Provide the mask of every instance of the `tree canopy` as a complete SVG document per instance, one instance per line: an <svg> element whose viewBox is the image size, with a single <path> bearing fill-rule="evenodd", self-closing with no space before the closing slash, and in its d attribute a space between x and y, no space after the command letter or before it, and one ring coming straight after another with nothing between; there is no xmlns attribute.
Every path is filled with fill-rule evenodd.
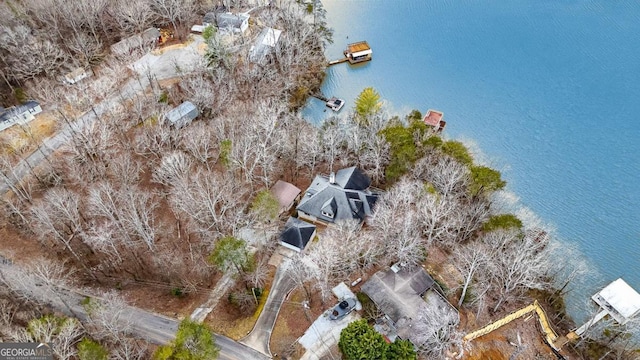
<svg viewBox="0 0 640 360"><path fill-rule="evenodd" d="M510 228L521 229L523 226L522 221L513 214L500 214L491 216L488 221L484 224L482 229L485 231L493 231L499 229L512 229Z"/></svg>
<svg viewBox="0 0 640 360"><path fill-rule="evenodd" d="M218 357L219 350L215 343L215 340L211 331L206 325L197 323L186 319L180 323L175 340L170 344L159 347L154 355L154 359L159 360L212 360Z"/></svg>
<svg viewBox="0 0 640 360"><path fill-rule="evenodd" d="M442 146L442 151L446 154L454 158L461 163L467 165L472 165L473 159L465 145L458 141L446 141Z"/></svg>
<svg viewBox="0 0 640 360"><path fill-rule="evenodd" d="M265 189L259 192L258 192L254 200L251 205L251 211L260 221L265 222L270 222L278 217L280 210L279 202L272 193L267 189Z"/></svg>
<svg viewBox="0 0 640 360"><path fill-rule="evenodd" d="M209 261L221 270L225 272L235 269L240 273L250 270L251 266L251 259L247 252L245 241L231 236L226 236L218 240L213 251L209 257Z"/></svg>
<svg viewBox="0 0 640 360"><path fill-rule="evenodd" d="M107 360L109 357L109 352L100 344L92 340L87 338L83 338L83 340L78 343L78 358L81 360Z"/></svg>
<svg viewBox="0 0 640 360"><path fill-rule="evenodd" d="M394 343L388 344L383 336L372 328L365 319L362 319L351 323L341 332L340 339L338 344L345 360L359 360L363 359L372 360L415 360L417 357L412 343L407 340L402 340L398 339Z"/></svg>
<svg viewBox="0 0 640 360"><path fill-rule="evenodd" d="M472 195L480 195L483 193L490 193L505 188L506 182L501 179L501 175L499 171L483 166L470 166L471 174L471 183L469 189Z"/></svg>
<svg viewBox="0 0 640 360"><path fill-rule="evenodd" d="M368 87L363 90L355 101L355 108L356 114L360 117L361 125L367 125L368 121L367 120L368 117L378 112L382 107L381 98L379 94L373 87Z"/></svg>

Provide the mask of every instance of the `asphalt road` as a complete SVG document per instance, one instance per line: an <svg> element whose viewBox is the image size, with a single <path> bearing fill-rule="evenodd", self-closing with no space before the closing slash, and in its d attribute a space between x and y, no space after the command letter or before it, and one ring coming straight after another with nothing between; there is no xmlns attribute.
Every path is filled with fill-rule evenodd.
<svg viewBox="0 0 640 360"><path fill-rule="evenodd" d="M70 124L66 124L54 135L44 141L40 149L31 154L14 167L15 177L12 182L21 180L29 173L30 169L38 166L46 157L69 141L72 133L72 126L76 131L92 123L108 110L110 106L123 100L129 99L149 86L149 78L152 77L158 80L173 78L182 73L188 73L194 70L199 58L198 48L203 44L202 36L194 35L194 40L188 46L167 51L160 55L147 54L131 65L132 69L139 73L138 77L130 79L123 87L82 115ZM0 193L4 193L9 190L9 186L2 180L0 186Z"/></svg>
<svg viewBox="0 0 640 360"><path fill-rule="evenodd" d="M174 339L180 322L175 319L134 307L128 306L119 318L130 326L130 331L133 336L155 344L162 345L168 343ZM38 284L34 286L27 282L20 282L21 293L26 293L28 297L39 299L45 299L49 306L69 316L73 316L85 321L88 316L82 302L86 297L99 298L90 294L70 289L58 289L54 290L46 285ZM221 335L213 334L217 345L220 349L218 360L267 360L272 358L246 346ZM0 280L15 284L21 277L21 269L9 261L0 261Z"/></svg>

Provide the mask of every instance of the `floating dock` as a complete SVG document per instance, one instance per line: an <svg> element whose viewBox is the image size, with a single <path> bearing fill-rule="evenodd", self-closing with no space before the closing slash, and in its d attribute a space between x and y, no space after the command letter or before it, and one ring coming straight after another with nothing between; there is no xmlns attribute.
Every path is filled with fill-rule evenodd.
<svg viewBox="0 0 640 360"><path fill-rule="evenodd" d="M345 102L343 99L339 99L335 97L333 97L326 102L326 106L330 108L335 112L338 112L344 106Z"/></svg>
<svg viewBox="0 0 640 360"><path fill-rule="evenodd" d="M324 102L327 107L336 112L340 111L346 102L342 99L341 99L334 97L328 98L321 94L311 94L311 96L316 98Z"/></svg>

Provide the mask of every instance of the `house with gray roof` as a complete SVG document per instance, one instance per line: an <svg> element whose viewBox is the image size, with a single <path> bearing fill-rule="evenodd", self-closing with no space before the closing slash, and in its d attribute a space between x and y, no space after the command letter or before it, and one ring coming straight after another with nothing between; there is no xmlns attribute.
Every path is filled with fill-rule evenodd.
<svg viewBox="0 0 640 360"><path fill-rule="evenodd" d="M361 289L376 305L379 310L384 314L385 320L389 321L394 334L384 334L391 338L398 337L411 340L412 329L416 321L426 322L435 328L443 328L455 324L460 320L457 310L445 299L439 286L429 274L420 266L413 269L405 268L395 265L388 269L379 271L363 284Z"/></svg>
<svg viewBox="0 0 640 360"><path fill-rule="evenodd" d="M247 13L240 13L234 14L230 12L224 13L216 13L216 23L219 30L225 32L229 32L233 33L244 34L247 30L249 26L248 21L250 17Z"/></svg>
<svg viewBox="0 0 640 360"><path fill-rule="evenodd" d="M188 101L182 102L182 104L166 113L165 116L166 121L171 125L179 128L187 125L199 115L199 112L196 106L192 103Z"/></svg>
<svg viewBox="0 0 640 360"><path fill-rule="evenodd" d="M356 220L360 222L366 221L373 213L373 208L380 194L370 189L371 181L358 167L351 167L340 170L329 176L317 175L310 186L306 191L297 208L299 218L314 222L330 224L340 220Z"/></svg>
<svg viewBox="0 0 640 360"><path fill-rule="evenodd" d="M43 111L40 105L37 101L31 100L17 106L13 106L9 108L4 108L0 107L0 131L10 127L16 123L20 123L24 124L29 122L35 119L35 115L36 115Z"/></svg>
<svg viewBox="0 0 640 360"><path fill-rule="evenodd" d="M285 247L298 252L302 251L306 246L316 235L316 226L307 222L296 218L290 217L286 223L283 231L280 235L280 239L279 243Z"/></svg>

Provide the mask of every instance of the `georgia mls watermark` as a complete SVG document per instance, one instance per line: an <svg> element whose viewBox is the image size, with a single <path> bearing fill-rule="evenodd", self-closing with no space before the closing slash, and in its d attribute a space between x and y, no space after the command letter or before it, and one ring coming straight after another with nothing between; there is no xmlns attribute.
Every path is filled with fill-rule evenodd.
<svg viewBox="0 0 640 360"><path fill-rule="evenodd" d="M53 354L51 344L43 343L0 343L0 360L53 360Z"/></svg>

